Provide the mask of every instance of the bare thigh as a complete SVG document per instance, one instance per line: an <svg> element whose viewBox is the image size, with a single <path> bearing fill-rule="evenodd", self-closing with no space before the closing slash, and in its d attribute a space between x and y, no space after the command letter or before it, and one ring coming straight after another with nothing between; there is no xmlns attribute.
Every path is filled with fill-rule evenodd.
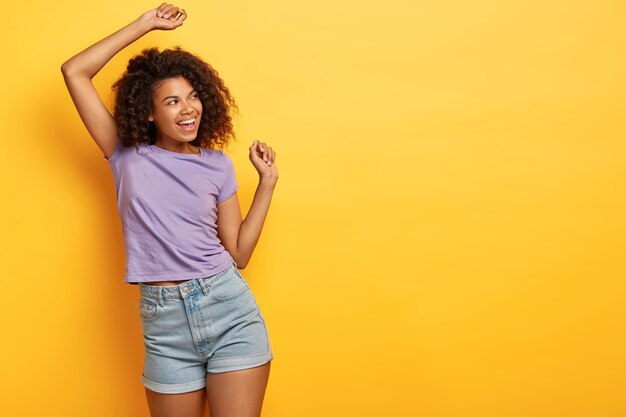
<svg viewBox="0 0 626 417"><path fill-rule="evenodd" d="M206 390L202 389L186 393L178 394L164 394L155 392L145 388L149 408L151 417L204 417L206 412Z"/></svg>
<svg viewBox="0 0 626 417"><path fill-rule="evenodd" d="M207 385L206 389L211 417L259 417L261 414L262 405L265 392L269 377L270 367L271 361L266 364L253 368L243 370L211 374L207 374Z"/></svg>

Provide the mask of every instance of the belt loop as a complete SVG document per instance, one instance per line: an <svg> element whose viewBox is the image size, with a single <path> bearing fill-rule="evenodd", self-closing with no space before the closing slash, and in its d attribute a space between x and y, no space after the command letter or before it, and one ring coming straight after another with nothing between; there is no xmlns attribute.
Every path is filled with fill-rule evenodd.
<svg viewBox="0 0 626 417"><path fill-rule="evenodd" d="M163 307L164 306L163 293L164 288L160 286L158 286L158 302L161 307Z"/></svg>
<svg viewBox="0 0 626 417"><path fill-rule="evenodd" d="M198 280L198 281L200 285L203 295L206 296L208 295L208 285L206 282L206 278L202 278Z"/></svg>

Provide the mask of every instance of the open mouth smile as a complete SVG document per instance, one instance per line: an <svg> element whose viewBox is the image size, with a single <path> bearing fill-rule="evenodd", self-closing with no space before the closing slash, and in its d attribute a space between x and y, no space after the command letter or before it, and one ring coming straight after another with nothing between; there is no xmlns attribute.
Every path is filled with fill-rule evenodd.
<svg viewBox="0 0 626 417"><path fill-rule="evenodd" d="M181 129L186 130L194 130L196 125L195 124L196 119L194 116L194 118L183 120L176 123Z"/></svg>

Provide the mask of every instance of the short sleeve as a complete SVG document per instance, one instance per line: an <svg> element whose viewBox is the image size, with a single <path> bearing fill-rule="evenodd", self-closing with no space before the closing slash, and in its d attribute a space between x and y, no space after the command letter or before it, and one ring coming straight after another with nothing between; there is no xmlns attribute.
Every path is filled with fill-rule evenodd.
<svg viewBox="0 0 626 417"><path fill-rule="evenodd" d="M116 147L114 150L113 154L108 158L105 156L103 157L110 163L111 163L115 161L120 153L122 147L121 140L118 140Z"/></svg>
<svg viewBox="0 0 626 417"><path fill-rule="evenodd" d="M221 203L229 198L237 191L238 187L234 167L232 161L228 155L223 154L225 177L224 183L220 189L217 201L217 203Z"/></svg>

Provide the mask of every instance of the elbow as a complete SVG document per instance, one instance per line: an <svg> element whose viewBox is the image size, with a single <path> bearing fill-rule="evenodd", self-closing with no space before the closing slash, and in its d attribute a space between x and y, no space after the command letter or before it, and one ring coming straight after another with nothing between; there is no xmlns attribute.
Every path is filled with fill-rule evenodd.
<svg viewBox="0 0 626 417"><path fill-rule="evenodd" d="M72 77L72 73L73 69L72 70L72 65L67 62L66 62L61 65L61 71L63 76L66 81L70 78Z"/></svg>
<svg viewBox="0 0 626 417"><path fill-rule="evenodd" d="M73 63L71 59L62 64L61 67L61 71L63 75L65 78L72 77L73 77L79 74L78 69L75 63Z"/></svg>
<svg viewBox="0 0 626 417"><path fill-rule="evenodd" d="M248 264L249 259L245 259L238 257L233 257L234 262L236 263L237 269L241 269L239 270L245 269L245 268Z"/></svg>
<svg viewBox="0 0 626 417"><path fill-rule="evenodd" d="M70 70L70 65L68 64L68 60L61 65L61 68L60 68L63 75L67 75L68 74Z"/></svg>

